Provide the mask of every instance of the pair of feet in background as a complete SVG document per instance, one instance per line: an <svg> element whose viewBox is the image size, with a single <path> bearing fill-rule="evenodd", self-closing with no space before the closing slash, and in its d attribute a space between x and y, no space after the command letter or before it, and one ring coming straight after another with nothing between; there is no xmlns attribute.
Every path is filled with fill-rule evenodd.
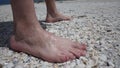
<svg viewBox="0 0 120 68"><path fill-rule="evenodd" d="M19 36L15 35L12 36L10 40L11 48L15 50L15 51L24 52L26 53L34 56L40 58L49 62L64 62L69 60L73 60L73 59L81 57L79 56L84 56L86 53L86 45L84 44L79 44L81 43L70 41L72 40L62 38L54 35L42 29L40 25L38 25L34 28L29 28L25 30L21 28L17 28L23 32L19 32L19 31L17 32L21 34ZM63 15L59 13L58 14L53 16L49 15L47 15L46 20L46 22L52 23L64 20L69 20L72 18Z"/></svg>

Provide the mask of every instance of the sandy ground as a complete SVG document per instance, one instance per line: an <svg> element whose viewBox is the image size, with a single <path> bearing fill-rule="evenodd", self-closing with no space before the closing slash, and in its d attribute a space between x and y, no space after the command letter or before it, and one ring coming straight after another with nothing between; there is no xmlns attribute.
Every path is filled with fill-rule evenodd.
<svg viewBox="0 0 120 68"><path fill-rule="evenodd" d="M53 33L58 36L65 37L63 38L68 38L72 40L80 42L84 42L88 44L87 49L87 54L85 57L81 57L72 61L70 61L63 63L49 63L40 59L34 57L23 53L18 53L11 50L6 46L9 46L9 41L8 43L9 38L12 33L13 29L13 21L12 14L11 10L10 5L1 5L0 8L0 68L2 67L5 68L120 68L120 5L120 1L115 0L113 1L108 1L110 0L104 1L84 1L80 2L79 0L74 0L76 1L72 1L58 2L57 3L58 10L67 15L74 17L74 19L70 21L64 21L58 22L55 24L47 24L44 22L42 22L42 26L48 31ZM39 4L35 4L36 13L39 20L44 20L46 15L45 16L46 12L45 4L43 3L37 3Z"/></svg>

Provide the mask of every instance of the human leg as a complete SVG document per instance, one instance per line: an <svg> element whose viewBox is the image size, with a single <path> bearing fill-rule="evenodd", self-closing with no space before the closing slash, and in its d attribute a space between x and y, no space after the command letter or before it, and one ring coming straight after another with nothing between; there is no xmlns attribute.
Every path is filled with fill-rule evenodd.
<svg viewBox="0 0 120 68"><path fill-rule="evenodd" d="M47 13L46 20L48 22L54 22L52 23L59 21L66 20L70 20L71 18L67 16L62 15L57 9L56 7L55 0L45 0L47 9Z"/></svg>
<svg viewBox="0 0 120 68"><path fill-rule="evenodd" d="M55 36L50 33L43 30L39 24L39 23L35 14L35 12L33 0L11 0L12 10L13 10L14 26L14 35L11 37L10 42L11 48L17 51L24 52L28 54L32 55L36 57L41 58L47 61L52 62L63 62L74 59L75 57L79 57L83 55L85 55L85 49L86 49L85 45L77 43L78 42L72 42L71 40L65 39Z"/></svg>

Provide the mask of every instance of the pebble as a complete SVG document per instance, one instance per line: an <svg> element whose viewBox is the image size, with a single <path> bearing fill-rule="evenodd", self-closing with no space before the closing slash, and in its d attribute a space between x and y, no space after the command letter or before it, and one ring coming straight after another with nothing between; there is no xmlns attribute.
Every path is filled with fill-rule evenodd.
<svg viewBox="0 0 120 68"><path fill-rule="evenodd" d="M114 63L110 61L108 62L109 66L112 66L114 68L116 66L113 64Z"/></svg>
<svg viewBox="0 0 120 68"><path fill-rule="evenodd" d="M13 68L25 68L20 65L17 65Z"/></svg>
<svg viewBox="0 0 120 68"><path fill-rule="evenodd" d="M74 66L74 68L85 68L85 65L84 64L81 64Z"/></svg>
<svg viewBox="0 0 120 68"><path fill-rule="evenodd" d="M107 32L111 32L113 30L106 30Z"/></svg>
<svg viewBox="0 0 120 68"><path fill-rule="evenodd" d="M2 68L13 68L14 66L14 64L12 63L5 63L5 66Z"/></svg>
<svg viewBox="0 0 120 68"><path fill-rule="evenodd" d="M107 59L106 55L102 54L100 57L100 58L102 61L106 61Z"/></svg>

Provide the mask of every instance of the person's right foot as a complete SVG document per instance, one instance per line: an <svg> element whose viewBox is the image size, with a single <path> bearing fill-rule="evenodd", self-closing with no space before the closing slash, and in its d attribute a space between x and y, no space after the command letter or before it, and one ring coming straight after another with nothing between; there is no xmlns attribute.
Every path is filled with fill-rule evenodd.
<svg viewBox="0 0 120 68"><path fill-rule="evenodd" d="M65 39L64 39L60 37L55 36L50 33L43 30L43 31L40 29L36 29L34 30L35 31L29 30L33 32L31 33L30 33L28 28L28 31L29 32L26 32L22 33L21 37L19 37L15 35L12 36L10 42L12 50L13 49L17 51L24 52L28 54L32 55L36 57L41 58L49 62L63 62L77 58L81 57L79 56L84 56L86 53L86 45L82 44L77 43L79 42L72 42L71 40ZM28 36L23 36L26 35Z"/></svg>
<svg viewBox="0 0 120 68"><path fill-rule="evenodd" d="M48 13L47 12L46 21L48 23L53 23L61 21L68 21L72 19L71 17L63 15L62 14L58 12L57 14L53 13L52 14Z"/></svg>

